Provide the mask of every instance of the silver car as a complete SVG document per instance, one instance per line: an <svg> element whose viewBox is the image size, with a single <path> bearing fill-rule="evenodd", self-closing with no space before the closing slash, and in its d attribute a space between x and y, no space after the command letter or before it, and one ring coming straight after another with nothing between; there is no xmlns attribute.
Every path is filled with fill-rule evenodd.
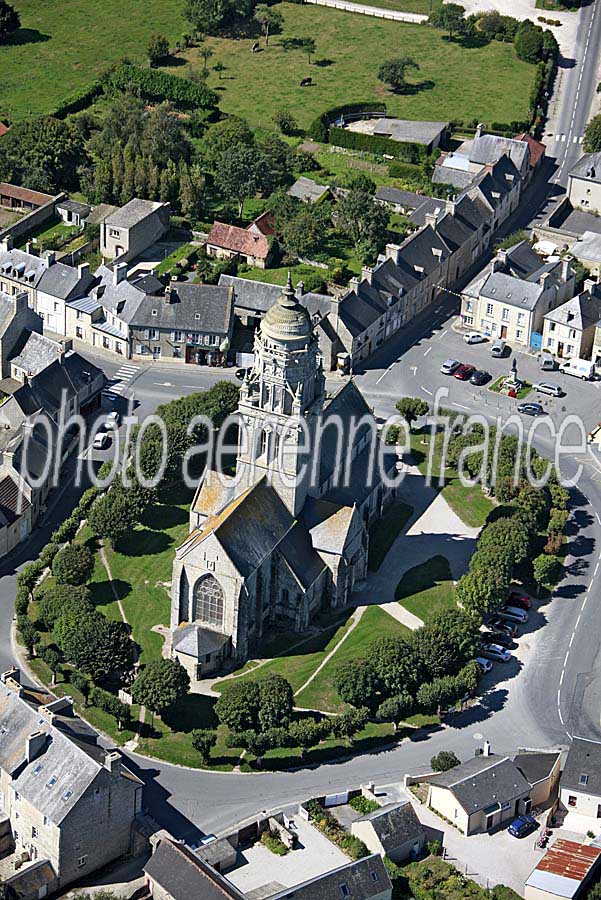
<svg viewBox="0 0 601 900"><path fill-rule="evenodd" d="M542 382L533 384L533 389L541 393L553 396L554 397L562 397L564 394L562 387L556 383L548 382Z"/></svg>
<svg viewBox="0 0 601 900"><path fill-rule="evenodd" d="M458 360L454 359L448 359L441 365L440 369L441 373L449 376L454 374L461 364Z"/></svg>
<svg viewBox="0 0 601 900"><path fill-rule="evenodd" d="M528 614L526 611L516 607L507 606L498 611L498 616L503 619L508 621L522 624L528 622Z"/></svg>
<svg viewBox="0 0 601 900"><path fill-rule="evenodd" d="M506 663L511 659L511 653L507 650L500 646L495 644L490 644L488 645L484 645L481 649L482 656L490 660Z"/></svg>

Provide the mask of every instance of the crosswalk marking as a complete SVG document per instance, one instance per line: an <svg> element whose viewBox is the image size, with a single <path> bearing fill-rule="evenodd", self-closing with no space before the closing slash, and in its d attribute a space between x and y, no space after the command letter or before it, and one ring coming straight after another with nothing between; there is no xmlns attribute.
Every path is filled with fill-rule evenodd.
<svg viewBox="0 0 601 900"><path fill-rule="evenodd" d="M566 136L565 134L561 134L556 136L556 142L563 142L566 140Z"/></svg>
<svg viewBox="0 0 601 900"><path fill-rule="evenodd" d="M123 364L116 373L113 380L109 384L104 392L107 397L114 399L118 396L122 395L127 388L129 380L138 372L139 367L131 365Z"/></svg>

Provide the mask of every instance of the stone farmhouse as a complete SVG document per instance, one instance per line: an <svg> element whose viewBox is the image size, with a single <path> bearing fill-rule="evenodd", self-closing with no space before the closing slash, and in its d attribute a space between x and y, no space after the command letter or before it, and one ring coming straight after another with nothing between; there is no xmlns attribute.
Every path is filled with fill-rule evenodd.
<svg viewBox="0 0 601 900"><path fill-rule="evenodd" d="M136 842L135 822L142 812L143 783L126 768L119 753L99 747L96 733L74 714L70 697L58 698L39 689L27 689L21 685L19 670L12 670L0 676L0 880L22 900L37 900L65 887L133 850Z"/></svg>
<svg viewBox="0 0 601 900"><path fill-rule="evenodd" d="M208 255L222 259L241 259L249 265L264 269L269 265L271 250L269 239L270 235L265 233L253 223L246 229L216 221L215 221L209 234L206 245L206 251Z"/></svg>
<svg viewBox="0 0 601 900"><path fill-rule="evenodd" d="M170 211L169 204L134 198L122 207L109 214L100 225L100 250L104 259L125 262L132 260L157 241L168 231L170 220Z"/></svg>
<svg viewBox="0 0 601 900"><path fill-rule="evenodd" d="M173 566L171 627L173 652L195 680L221 667L228 658L244 660L268 630L279 629L302 633L319 610L346 605L354 587L366 574L369 523L392 497L394 490L381 473L394 474L397 459L382 447L372 425L373 416L352 380L327 401L317 337L308 312L299 302L290 281L279 299L267 312L255 337L254 370L242 383L238 413L245 428L241 430L235 478L208 471L191 506L189 535L177 551ZM305 422L308 435L301 440L294 437L298 418Z"/></svg>

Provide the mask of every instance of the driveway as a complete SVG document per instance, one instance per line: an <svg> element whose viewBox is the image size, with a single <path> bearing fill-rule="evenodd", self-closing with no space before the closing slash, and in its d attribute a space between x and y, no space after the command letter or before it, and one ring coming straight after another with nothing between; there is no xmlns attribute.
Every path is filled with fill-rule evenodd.
<svg viewBox="0 0 601 900"><path fill-rule="evenodd" d="M558 41L564 56L572 54L575 44L579 18L578 11L569 12L553 11L546 12L536 8L535 0L462 0L462 4L465 8L468 16L474 13L495 10L502 14L521 20L529 19L538 24L538 17L543 16L551 20L562 22L561 26L542 26L550 29ZM445 0L446 3L452 0Z"/></svg>

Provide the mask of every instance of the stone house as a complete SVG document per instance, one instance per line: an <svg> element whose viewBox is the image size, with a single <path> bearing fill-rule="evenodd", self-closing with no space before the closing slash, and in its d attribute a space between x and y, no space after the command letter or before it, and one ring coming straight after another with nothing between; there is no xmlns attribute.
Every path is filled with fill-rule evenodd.
<svg viewBox="0 0 601 900"><path fill-rule="evenodd" d="M597 323L601 317L601 289L595 282L587 281L582 292L546 314L544 320L542 348L559 358L568 358L575 357L590 359L592 355Z"/></svg>
<svg viewBox="0 0 601 900"><path fill-rule="evenodd" d="M126 262L138 256L158 240L168 231L170 222L170 204L134 198L122 207L109 214L100 224L100 251L104 259Z"/></svg>
<svg viewBox="0 0 601 900"><path fill-rule="evenodd" d="M513 762L524 776L531 786L530 795L533 807L543 806L551 797L557 797L558 788L561 771L562 753L558 751L544 752L529 750L520 750L514 758Z"/></svg>
<svg viewBox="0 0 601 900"><path fill-rule="evenodd" d="M57 213L65 224L69 226L83 226L85 223L91 211L91 207L87 204L69 199L65 199L57 203L55 208Z"/></svg>
<svg viewBox="0 0 601 900"><path fill-rule="evenodd" d="M532 806L530 794L531 786L519 769L509 758L496 755L488 751L456 767L437 775L429 781L428 806L451 823L467 836L488 831L499 826L521 814L529 813Z"/></svg>
<svg viewBox="0 0 601 900"><path fill-rule="evenodd" d="M316 335L308 311L300 305L290 282L276 304L268 311L255 338L255 361L252 373L243 380L238 411L243 428L240 433L235 477L208 471L191 507L189 536L177 550L173 566L171 627L173 652L195 680L220 667L227 658L246 659L266 632L275 628L293 632L304 632L319 610L346 605L356 582L366 576L368 525L394 494L382 473L393 473L397 458L385 451L369 422L374 418L352 380L328 401ZM300 443L288 441L285 436L298 416L306 423L307 437ZM373 459L379 459L379 468L370 466Z"/></svg>
<svg viewBox="0 0 601 900"><path fill-rule="evenodd" d="M574 209L582 209L595 214L601 214L601 153L591 153L583 156L569 172L568 189L568 197Z"/></svg>
<svg viewBox="0 0 601 900"><path fill-rule="evenodd" d="M432 180L434 184L446 184L455 186L459 190L464 190L489 170L497 165L504 156L509 160L521 179L526 181L530 178L532 170L531 161L531 144L521 135L512 139L490 134L484 134L480 125L473 140L466 140L455 150L441 154L435 165Z"/></svg>
<svg viewBox="0 0 601 900"><path fill-rule="evenodd" d="M128 853L133 845L135 820L141 814L143 783L125 767L120 754L100 747L95 733L75 716L70 698L59 698L21 687L18 669L1 675L0 692L0 715L3 727L0 737L0 808L10 842L0 866L6 881L22 900L33 900L63 888ZM41 866L48 879L39 884L30 871Z"/></svg>
<svg viewBox="0 0 601 900"><path fill-rule="evenodd" d="M351 833L365 843L369 850L398 863L418 855L424 847L426 840L425 832L411 803L407 801L402 803L391 803L354 820L351 825Z"/></svg>
<svg viewBox="0 0 601 900"><path fill-rule="evenodd" d="M309 204L322 202L328 199L332 199L333 194L330 186L319 184L312 179L302 176L301 175L287 191L288 195Z"/></svg>
<svg viewBox="0 0 601 900"><path fill-rule="evenodd" d="M168 359L180 359L186 363L216 365L222 365L232 337L234 321L232 288L223 286L196 284L190 282L180 283L174 281L166 287L162 296L145 295L131 316L129 324L129 343L132 357L148 357Z"/></svg>
<svg viewBox="0 0 601 900"><path fill-rule="evenodd" d="M527 242L522 241L506 251L500 249L490 264L472 280L462 292L461 321L465 328L478 330L493 338L499 338L527 347L540 345L545 314L564 303L572 294L575 286L575 278L569 258L544 263Z"/></svg>
<svg viewBox="0 0 601 900"><path fill-rule="evenodd" d="M421 205L428 200L427 195L417 193L388 186L380 186L377 191L375 197L378 202L389 207L395 212L407 215L414 211Z"/></svg>
<svg viewBox="0 0 601 900"><path fill-rule="evenodd" d="M207 255L222 259L242 259L249 265L264 268L268 266L271 256L270 238L258 229L253 230L253 224L246 229L216 221L215 221L209 234L206 245Z"/></svg>
<svg viewBox="0 0 601 900"><path fill-rule="evenodd" d="M596 829L601 818L601 744L597 741L574 737L571 743L560 780L560 803L568 810L597 821L593 823Z"/></svg>

